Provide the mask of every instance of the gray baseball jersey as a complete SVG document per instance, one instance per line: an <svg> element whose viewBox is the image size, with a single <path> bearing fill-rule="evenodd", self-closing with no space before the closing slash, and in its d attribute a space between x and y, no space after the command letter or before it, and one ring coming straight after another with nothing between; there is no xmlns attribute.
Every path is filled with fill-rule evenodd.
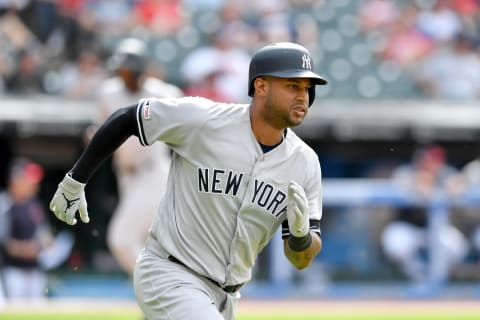
<svg viewBox="0 0 480 320"><path fill-rule="evenodd" d="M249 105L219 103L197 97L186 97L177 99L164 99L152 98L140 100L137 109L137 118L140 135L140 142L144 145L150 145L158 140L167 143L174 151L166 190L150 232L160 247L199 274L207 277L224 286L244 283L250 280L255 260L259 252L264 248L286 218L287 188L289 182L294 179L303 187L308 198L310 210L311 229L320 233L319 222L321 218L321 170L317 154L291 130L287 129L283 142L268 153L263 152L252 131L250 122ZM284 235L288 235L288 228L284 228Z"/></svg>
<svg viewBox="0 0 480 320"><path fill-rule="evenodd" d="M164 82L159 79L148 77L142 83L140 90L134 93L127 89L123 81L120 77L113 77L105 81L99 91L98 98L97 123L101 124L115 111L121 107L137 103L141 98L153 96L158 97L179 97L183 95L181 90L177 87L171 84ZM151 148L146 149L139 146L135 138L131 137L123 145L118 148L113 157L116 173L118 174L120 190L123 193L130 192L133 185L129 179L133 172L137 172L147 168L154 168L161 169L166 176L170 160L170 150L163 144L158 144Z"/></svg>
<svg viewBox="0 0 480 320"><path fill-rule="evenodd" d="M133 273L136 259L142 248L158 206L158 195L164 192L171 159L170 150L164 143L158 143L150 148L143 148L135 137L131 137L116 150L113 156L113 160L120 196L118 204L108 226L107 242L112 252L119 263L126 272ZM177 97L183 94L178 87L155 78L148 77L142 82L140 90L132 92L126 87L123 80L119 77L114 77L106 80L99 91L98 124L102 123L115 111L121 107L135 104L143 97L155 96L160 97Z"/></svg>

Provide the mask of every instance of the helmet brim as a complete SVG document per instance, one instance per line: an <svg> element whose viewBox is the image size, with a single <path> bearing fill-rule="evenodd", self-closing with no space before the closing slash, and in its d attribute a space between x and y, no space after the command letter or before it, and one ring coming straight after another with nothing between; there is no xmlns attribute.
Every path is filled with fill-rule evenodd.
<svg viewBox="0 0 480 320"><path fill-rule="evenodd" d="M295 70L284 70L277 72L272 72L268 74L270 76L282 78L310 78L313 83L311 84L318 85L324 85L328 84L328 81L324 78L317 74L311 71L307 70L301 70L297 69Z"/></svg>

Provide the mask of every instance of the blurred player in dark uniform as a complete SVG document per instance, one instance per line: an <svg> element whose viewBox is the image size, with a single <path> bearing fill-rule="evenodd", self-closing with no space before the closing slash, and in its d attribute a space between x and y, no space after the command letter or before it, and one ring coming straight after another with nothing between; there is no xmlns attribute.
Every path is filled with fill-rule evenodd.
<svg viewBox="0 0 480 320"><path fill-rule="evenodd" d="M73 236L67 231L60 231L56 236L52 233L42 204L37 196L40 188L40 184L44 176L44 169L38 164L26 158L16 158L10 163L7 191L1 195L0 203L0 221L2 225L0 239L1 251L3 264L2 277L5 294L8 299L26 298L39 299L46 296L47 290L48 271L57 267L67 259L73 246Z"/></svg>

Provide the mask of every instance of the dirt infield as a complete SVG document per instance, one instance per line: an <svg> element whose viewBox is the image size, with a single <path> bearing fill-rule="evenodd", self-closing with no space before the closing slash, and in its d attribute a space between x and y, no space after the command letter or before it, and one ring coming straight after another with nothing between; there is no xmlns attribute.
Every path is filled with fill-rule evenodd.
<svg viewBox="0 0 480 320"><path fill-rule="evenodd" d="M432 313L432 311L445 315L478 314L480 320L480 300L359 300L330 300L326 299L306 300L253 300L243 299L239 305L238 313L244 315L253 314L260 315L274 312L287 314L298 311L334 315L341 315L350 314L354 315L371 314L415 314L419 315ZM100 313L113 310L133 314L139 312L135 301L130 300L74 299L49 299L44 301L35 303L23 301L10 302L0 307L0 316L3 312L40 313L44 312L53 313L58 312L81 313L94 311Z"/></svg>
<svg viewBox="0 0 480 320"><path fill-rule="evenodd" d="M480 320L480 300L374 300L329 300L318 299L316 300L246 300L240 302L239 308L239 312L243 314L248 314L253 313L258 314L272 312L270 311L289 313L293 310L301 310L307 312L317 312L331 315L358 314L410 314L428 314L433 312L448 315L469 314L478 314Z"/></svg>
<svg viewBox="0 0 480 320"><path fill-rule="evenodd" d="M31 302L19 300L15 301L10 301L0 306L0 315L4 312L40 313L44 312L55 313L62 313L66 312L73 313L78 313L91 312L92 310L100 312L114 310L121 312L123 311L127 313L135 313L138 309L136 302L132 300L120 300L98 299L76 299L52 298L44 300Z"/></svg>

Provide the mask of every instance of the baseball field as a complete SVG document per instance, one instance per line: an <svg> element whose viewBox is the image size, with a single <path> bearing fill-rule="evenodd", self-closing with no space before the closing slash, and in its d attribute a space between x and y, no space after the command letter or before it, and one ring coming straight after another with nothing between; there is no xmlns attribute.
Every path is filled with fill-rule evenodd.
<svg viewBox="0 0 480 320"><path fill-rule="evenodd" d="M349 319L364 320L474 320L480 319L480 301L424 300L415 301L411 300L392 301L388 300L383 301L377 300L358 301L326 300L296 301L254 300L240 303L238 320L345 320ZM135 304L129 301L84 301L49 301L39 304L15 303L0 309L0 319L5 320L114 320L141 320L142 318Z"/></svg>

